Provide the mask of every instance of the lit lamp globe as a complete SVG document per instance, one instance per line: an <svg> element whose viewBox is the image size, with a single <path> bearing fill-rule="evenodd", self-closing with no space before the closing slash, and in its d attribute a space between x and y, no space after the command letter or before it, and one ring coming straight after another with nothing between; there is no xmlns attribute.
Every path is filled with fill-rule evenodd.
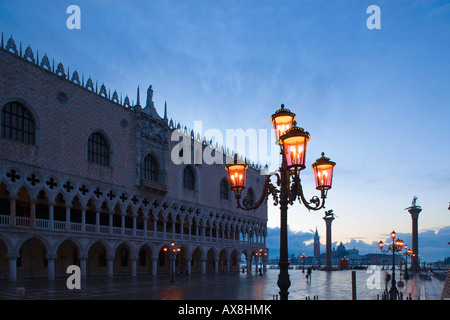
<svg viewBox="0 0 450 320"><path fill-rule="evenodd" d="M227 164L226 167L227 172L228 170L228 175L230 184L230 188L235 192L237 198L238 197L239 197L242 190L245 189L246 170L249 166L245 163L238 163L237 156L237 154L235 154L234 161L232 164Z"/></svg>
<svg viewBox="0 0 450 320"><path fill-rule="evenodd" d="M287 130L293 127L293 122L295 119L296 115L289 110L284 107L284 104L282 104L280 109L275 112L271 117L271 122L272 122L274 126L276 143L278 146L280 143L280 137L285 134Z"/></svg>
<svg viewBox="0 0 450 320"><path fill-rule="evenodd" d="M332 185L333 171L334 167L337 163L330 161L330 158L325 157L323 151L321 154L321 158L317 159L316 161L312 166L313 170L314 168L314 173L316 185L317 190L325 191L331 189Z"/></svg>
<svg viewBox="0 0 450 320"><path fill-rule="evenodd" d="M308 132L305 132L303 128L296 127L294 122L294 127L287 130L285 134L280 137L281 142L286 156L287 169L292 170L304 170L305 166L307 143L310 139L310 136Z"/></svg>

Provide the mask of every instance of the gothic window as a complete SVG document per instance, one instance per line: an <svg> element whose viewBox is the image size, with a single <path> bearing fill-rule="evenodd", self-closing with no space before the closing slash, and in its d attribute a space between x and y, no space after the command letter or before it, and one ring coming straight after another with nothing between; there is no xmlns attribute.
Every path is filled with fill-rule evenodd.
<svg viewBox="0 0 450 320"><path fill-rule="evenodd" d="M99 132L95 132L91 134L88 140L88 161L98 164L106 166L110 166L110 149L109 144L105 137Z"/></svg>
<svg viewBox="0 0 450 320"><path fill-rule="evenodd" d="M226 179L225 178L221 180L220 185L220 198L228 200L229 198L228 183Z"/></svg>
<svg viewBox="0 0 450 320"><path fill-rule="evenodd" d="M25 143L26 144L35 145L35 122L32 115L25 106L18 102L11 102L2 107L1 120L1 137Z"/></svg>
<svg viewBox="0 0 450 320"><path fill-rule="evenodd" d="M148 155L144 158L143 165L143 179L158 182L158 164L156 159L152 155Z"/></svg>
<svg viewBox="0 0 450 320"><path fill-rule="evenodd" d="M183 173L183 186L185 189L189 189L194 190L195 188L195 176L194 169L190 166L186 166Z"/></svg>

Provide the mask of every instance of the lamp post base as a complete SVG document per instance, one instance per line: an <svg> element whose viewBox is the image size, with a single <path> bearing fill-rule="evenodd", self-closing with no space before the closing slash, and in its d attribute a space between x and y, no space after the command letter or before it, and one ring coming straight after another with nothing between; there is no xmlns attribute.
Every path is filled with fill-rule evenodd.
<svg viewBox="0 0 450 320"><path fill-rule="evenodd" d="M280 272L278 278L277 284L280 289L279 293L280 295L280 300L288 300L288 294L289 296L288 288L289 288L291 284L290 279L288 272L288 270L289 262L281 262L281 260L278 264L280 268Z"/></svg>

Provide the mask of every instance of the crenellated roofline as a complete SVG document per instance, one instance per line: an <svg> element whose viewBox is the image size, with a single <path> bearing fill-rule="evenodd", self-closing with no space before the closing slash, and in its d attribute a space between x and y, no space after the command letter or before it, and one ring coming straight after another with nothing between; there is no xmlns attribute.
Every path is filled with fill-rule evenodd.
<svg viewBox="0 0 450 320"><path fill-rule="evenodd" d="M38 50L36 53L36 58L30 44L23 53L21 41L18 50L16 44L12 36L8 39L5 46L3 32L2 33L0 50L16 57L29 64L55 76L64 81L67 81L104 99L121 107L131 111L139 111L153 118L166 123L171 131L176 131L189 137L194 141L210 147L232 159L236 152L205 137L201 137L192 130L188 130L186 126L183 127L172 119L168 120L167 115L167 101L165 102L164 111L164 116L162 119L157 113L152 100L153 94L152 86L150 85L147 91L147 101L144 109L140 104L140 89L138 85L137 89L136 104L133 99L130 103L130 100L127 94L124 99L121 93L119 98L119 95L115 89L111 96L111 88L107 90L104 82L99 88L98 81L93 81L91 77L85 78L84 72L81 75L81 81L78 71L74 70L71 76L69 67L65 70L64 66L61 61L55 68L55 59L50 65L50 60L46 54L40 59ZM239 158L249 164L250 168L260 171L263 165L253 162L249 159L239 156Z"/></svg>

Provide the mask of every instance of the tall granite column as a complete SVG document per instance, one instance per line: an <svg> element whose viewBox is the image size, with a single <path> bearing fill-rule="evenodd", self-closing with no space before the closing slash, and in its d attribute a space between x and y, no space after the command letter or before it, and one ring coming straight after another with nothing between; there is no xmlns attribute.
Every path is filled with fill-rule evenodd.
<svg viewBox="0 0 450 320"><path fill-rule="evenodd" d="M327 271L331 271L332 269L332 262L331 257L332 247L331 226L333 220L335 219L333 213L332 215L332 210L325 212L325 217L323 217L326 223L326 266L325 270Z"/></svg>
<svg viewBox="0 0 450 320"><path fill-rule="evenodd" d="M411 214L412 222L412 248L413 254L411 260L411 268L413 271L417 271L420 269L418 256L419 258L418 243L418 222L419 214L422 210L422 208L416 204L417 198L418 197L414 197L412 202L412 206L405 209L406 210Z"/></svg>

